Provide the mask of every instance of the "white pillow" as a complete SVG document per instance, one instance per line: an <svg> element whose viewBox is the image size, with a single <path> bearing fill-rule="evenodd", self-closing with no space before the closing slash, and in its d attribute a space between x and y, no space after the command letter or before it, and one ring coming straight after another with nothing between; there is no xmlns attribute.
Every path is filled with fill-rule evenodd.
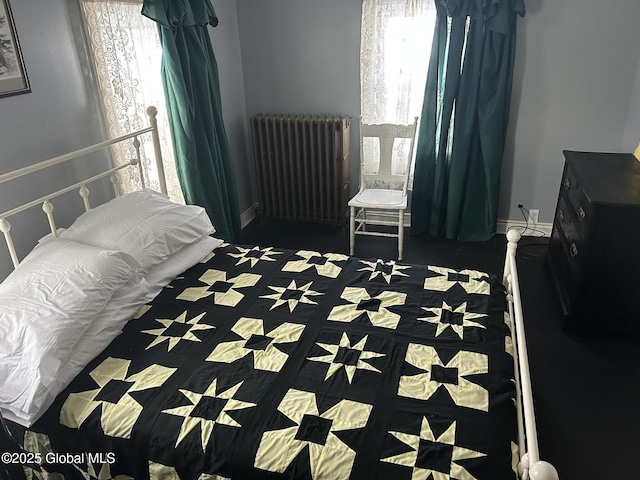
<svg viewBox="0 0 640 480"><path fill-rule="evenodd" d="M48 391L61 368L64 368L75 345L117 290L126 285L137 285L145 272L135 259L123 252L110 251L62 239L56 239L38 245L0 285L0 408L5 411L30 414L40 411L43 389Z"/></svg>
<svg viewBox="0 0 640 480"><path fill-rule="evenodd" d="M104 350L121 332L124 326L133 316L140 306L154 298L169 283L178 275L190 268L223 243L223 240L207 236L196 242L183 248L155 267L144 279L134 286L125 286L117 290L104 309L91 323L74 347L65 366L56 377L49 391L41 393L47 397L43 398L41 410L37 415L21 414L20 419L32 424L46 411L56 397L86 365Z"/></svg>
<svg viewBox="0 0 640 480"><path fill-rule="evenodd" d="M164 287L170 283L174 278L193 266L203 259L208 254L221 245L224 241L213 237L207 236L190 245L184 247L180 250L172 255L163 262L154 267L145 277L150 287L146 300L149 301L156 297Z"/></svg>
<svg viewBox="0 0 640 480"><path fill-rule="evenodd" d="M60 232L59 237L110 250L122 251L131 255L148 271L185 246L210 234L215 231L206 212L202 207L176 204L165 195L150 189L146 189L118 197L83 214L67 229Z"/></svg>
<svg viewBox="0 0 640 480"><path fill-rule="evenodd" d="M28 413L20 410L8 411L0 407L0 412L7 418L26 427L30 427L49 407L58 395L88 363L98 355L121 333L122 329L140 306L154 298L174 278L202 260L206 255L222 244L223 240L208 236L184 247L154 268L145 278L133 286L125 285L116 291L103 310L90 324L85 332L78 340L69 354L65 365L52 380L47 389L41 384L36 385L32 401L33 405L39 405L38 409ZM42 243L56 241L55 237L49 235Z"/></svg>
<svg viewBox="0 0 640 480"><path fill-rule="evenodd" d="M34 394L32 404L39 406L37 411L33 410L29 413L23 412L1 412L5 417L26 427L30 427L51 405L58 394L63 391L83 368L106 348L121 332L123 327L133 316L140 306L144 304L144 300L149 290L149 285L144 279L132 286L125 285L116 291L103 310L90 324L85 332L78 340L68 355L68 359L63 368L60 369L48 388L44 388L42 384L38 385Z"/></svg>

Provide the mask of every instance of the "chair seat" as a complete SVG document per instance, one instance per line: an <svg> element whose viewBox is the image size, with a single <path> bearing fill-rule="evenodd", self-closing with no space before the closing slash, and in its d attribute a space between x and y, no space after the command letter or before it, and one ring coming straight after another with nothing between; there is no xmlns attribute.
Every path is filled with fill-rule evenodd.
<svg viewBox="0 0 640 480"><path fill-rule="evenodd" d="M347 204L351 207L370 208L391 209L398 210L407 208L407 195L399 190L375 189L364 189L354 196Z"/></svg>
<svg viewBox="0 0 640 480"><path fill-rule="evenodd" d="M365 124L360 117L360 191L348 202L350 223L350 255L354 255L355 238L360 235L398 237L398 260L403 260L404 214L407 207L407 188L408 178L411 167L418 117L415 117L413 125L406 125L385 123L381 124ZM377 171L373 173L365 168L365 156L375 161L377 157ZM391 227L397 227L397 233L391 233ZM365 188L368 184L378 188ZM404 148L409 140L409 149ZM402 164L402 169L395 168ZM379 188L386 185L389 188Z"/></svg>

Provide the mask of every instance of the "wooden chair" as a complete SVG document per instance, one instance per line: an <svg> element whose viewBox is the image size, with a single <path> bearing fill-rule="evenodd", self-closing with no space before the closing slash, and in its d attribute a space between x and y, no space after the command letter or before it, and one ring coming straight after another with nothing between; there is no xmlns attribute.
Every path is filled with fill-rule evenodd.
<svg viewBox="0 0 640 480"><path fill-rule="evenodd" d="M398 237L398 260L402 260L404 231L404 213L407 207L407 187L413 154L418 117L415 117L414 123L409 125L389 124L363 124L360 118L360 191L347 203L350 209L350 254L354 255L355 235L363 235L393 237ZM367 229L371 226L397 226L397 233Z"/></svg>

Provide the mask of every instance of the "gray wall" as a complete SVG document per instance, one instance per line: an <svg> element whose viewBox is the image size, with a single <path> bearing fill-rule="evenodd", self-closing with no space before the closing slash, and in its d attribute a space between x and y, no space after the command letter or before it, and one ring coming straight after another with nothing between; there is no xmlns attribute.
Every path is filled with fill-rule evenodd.
<svg viewBox="0 0 640 480"><path fill-rule="evenodd" d="M32 92L0 99L0 174L77 149L104 139L96 91L91 75L82 39L72 33L81 29L77 0L31 0L10 2ZM17 205L60 188L67 181L98 170L105 161L104 157L90 159L64 167L53 167L45 173L30 178L28 182L17 180L0 186L0 211L4 212ZM45 215L37 206L27 213L11 218L12 230L19 254L24 255L48 229ZM60 226L68 225L69 219L82 210L82 202L76 191L54 202L56 218ZM10 256L2 240L0 246L0 278L4 278L11 268ZM108 194L108 184L90 187L91 195L101 201Z"/></svg>
<svg viewBox="0 0 640 480"><path fill-rule="evenodd" d="M526 207L540 209L540 222L552 222L564 159L561 150L608 151L632 151L633 140L622 141L628 128L634 128L640 141L638 68L640 59L637 20L640 16L640 3L636 0L618 0L611 2L596 0L526 0L527 14L519 23L517 53L508 140L505 152L500 207L500 218L522 219L515 205L522 202Z"/></svg>
<svg viewBox="0 0 640 480"><path fill-rule="evenodd" d="M216 0L212 2L219 20L218 26L214 28L209 27L209 34L218 64L222 104L223 116L234 163L238 189L240 211L244 212L254 203L255 177L253 163L248 163L251 152L248 148L248 123L246 119L246 109L238 23L235 0Z"/></svg>
<svg viewBox="0 0 640 480"><path fill-rule="evenodd" d="M625 133L621 149L623 151L634 151L640 141L640 58L638 59L638 69L636 74L633 92L630 98L628 119L627 120ZM638 55L640 57L640 51L639 50Z"/></svg>
<svg viewBox="0 0 640 480"><path fill-rule="evenodd" d="M613 151L631 151L640 139L640 60L636 22L640 15L640 3L636 0L618 0L609 3L598 0L526 0L527 15L518 22L518 38L510 121L503 166L499 219L522 220L517 204L539 209L541 222L552 222L563 162L562 149ZM357 118L359 114L359 47L361 0L333 0L320 2L311 0L237 0L237 4L247 112L248 116L258 112L343 113ZM352 161L358 163L356 132L352 129ZM357 165L351 165L352 189L357 183Z"/></svg>
<svg viewBox="0 0 640 480"><path fill-rule="evenodd" d="M360 39L361 0L237 0L238 18L243 68L247 118L256 113L336 114L352 116L352 127L357 125L360 109L359 54ZM351 128L351 135L351 171L351 191L357 190L358 167L358 153L357 128Z"/></svg>

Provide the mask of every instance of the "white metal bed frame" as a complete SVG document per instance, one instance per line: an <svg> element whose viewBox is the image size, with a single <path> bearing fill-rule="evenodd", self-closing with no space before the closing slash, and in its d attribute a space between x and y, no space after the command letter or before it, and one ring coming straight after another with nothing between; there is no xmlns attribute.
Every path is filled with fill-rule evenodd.
<svg viewBox="0 0 640 480"><path fill-rule="evenodd" d="M559 476L554 466L547 462L540 460L530 374L519 280L516 261L517 244L521 237L521 233L514 229L507 231L507 248L503 278L503 282L507 290L507 296L514 349L514 357L518 434L518 444L520 456L520 461L518 465L518 472L522 480L558 480Z"/></svg>
<svg viewBox="0 0 640 480"><path fill-rule="evenodd" d="M19 266L19 261L11 235L11 225L7 218L40 204L47 217L52 235L57 236L53 213L54 207L50 200L77 188L84 202L85 212L90 209L88 184L108 176L113 186L116 197L121 194L117 185L116 171L138 165L141 182L141 187L145 188L144 173L140 159L140 145L139 136L150 133L152 138L156 165L159 178L159 187L162 193L166 194L167 190L157 123L157 109L151 105L146 111L149 118L149 127L106 141L93 145L25 167L0 175L0 184L97 151L102 150L119 143L131 140L136 152L135 157L128 162L49 194L0 214L0 230L4 235L14 267Z"/></svg>
<svg viewBox="0 0 640 480"><path fill-rule="evenodd" d="M520 232L512 229L507 234L508 241L503 276L503 282L506 288L514 347L514 355L518 434L518 444L520 455L518 474L522 480L555 480L559 478L556 470L549 462L540 461L526 342L520 290L516 261L517 244L521 236ZM120 194L114 173L124 168L138 166L143 188L145 188L143 171L140 162L140 143L137 137L148 133L152 134L156 164L158 169L160 190L166 194L166 185L156 117L157 111L155 107L148 107L147 112L150 123L150 127L137 131L26 167L0 175L0 184L8 181L91 153L121 142L132 140L136 151L136 157L123 165L109 169L104 172L0 214L0 229L3 233L15 268L19 263L10 232L11 225L6 218L40 204L46 215L53 235L57 235L51 199L78 188L86 211L91 208L88 199L89 192L86 185L99 179L109 176L114 187L116 197Z"/></svg>

